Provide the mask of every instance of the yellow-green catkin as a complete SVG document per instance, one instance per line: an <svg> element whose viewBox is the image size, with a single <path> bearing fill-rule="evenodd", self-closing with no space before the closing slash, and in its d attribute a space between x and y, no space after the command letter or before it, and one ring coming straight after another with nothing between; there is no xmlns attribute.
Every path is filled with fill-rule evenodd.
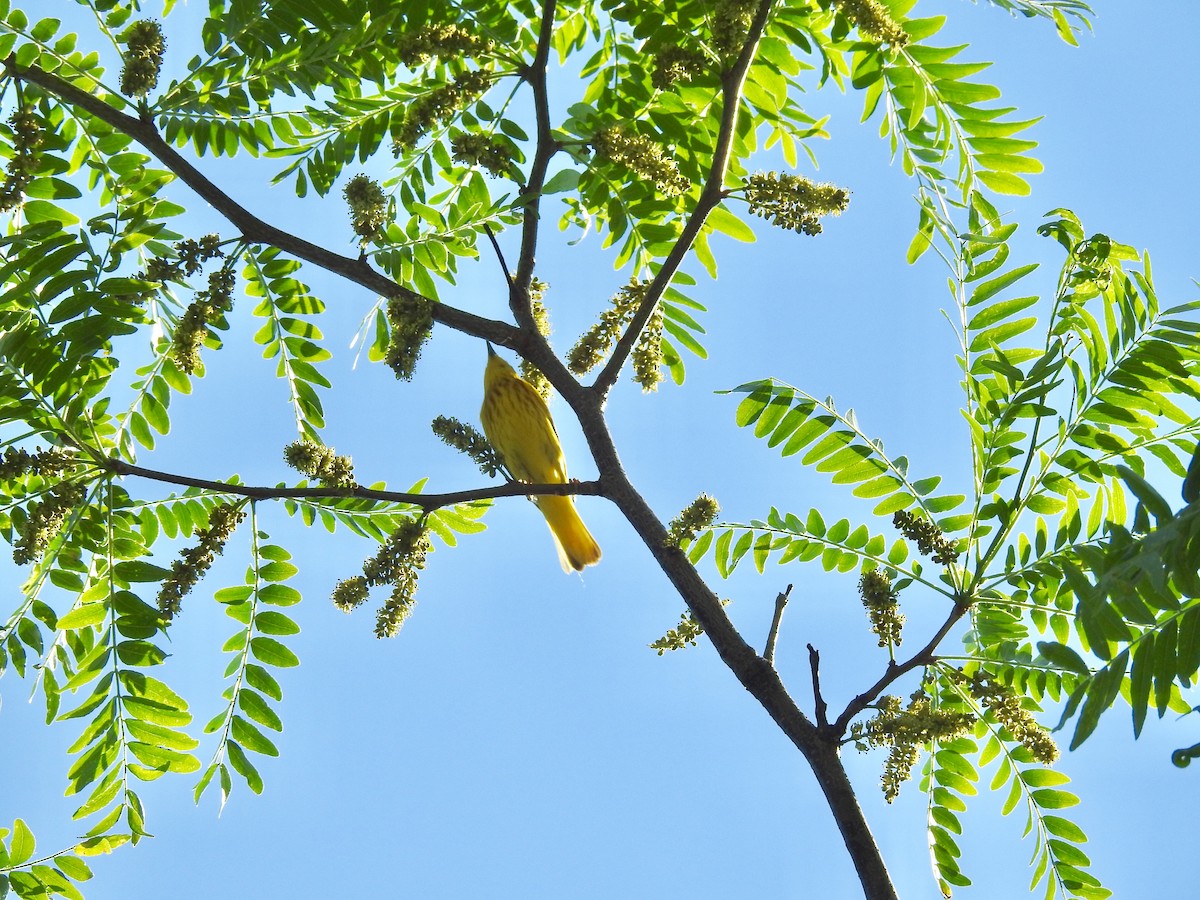
<svg viewBox="0 0 1200 900"><path fill-rule="evenodd" d="M957 560L959 553L953 541L947 539L939 526L908 511L901 510L894 513L893 524L907 538L916 541L920 553L931 557L933 561L942 565L950 565Z"/></svg>
<svg viewBox="0 0 1200 900"><path fill-rule="evenodd" d="M451 153L454 160L469 166L477 166L496 176L503 176L511 172L514 160L511 146L500 138L483 134L465 132L454 136L451 140Z"/></svg>
<svg viewBox="0 0 1200 900"><path fill-rule="evenodd" d="M897 797L903 782L909 779L913 767L919 759L920 748L932 742L947 742L966 733L974 727L975 719L970 713L950 711L933 705L922 689L911 695L907 708L903 708L899 697L884 694L876 703L877 714L865 723L856 723L849 735L860 751L878 747L888 747L889 751L881 778L881 786L886 800L889 804Z"/></svg>
<svg viewBox="0 0 1200 900"><path fill-rule="evenodd" d="M41 557L74 509L79 506L86 496L86 488L76 481L64 480L53 484L41 494L41 499L29 504L25 520L14 527L18 537L13 550L13 559L16 564L21 565L35 561Z"/></svg>
<svg viewBox="0 0 1200 900"><path fill-rule="evenodd" d="M232 296L236 278L230 265L225 265L220 269L209 274L207 290L198 292L180 320L172 338L172 358L182 371L189 374L194 373L200 364L200 351L209 333L209 328L218 324L232 308Z"/></svg>
<svg viewBox="0 0 1200 900"><path fill-rule="evenodd" d="M651 74L651 83L657 90L667 90L679 83L687 83L704 71L707 60L701 51L675 44L669 44L660 49L654 56L654 64Z"/></svg>
<svg viewBox="0 0 1200 900"><path fill-rule="evenodd" d="M443 24L426 26L415 31L400 35L396 40L397 54L402 63L409 68L414 68L434 60L444 61L478 57L492 50L493 43L490 39L479 37L458 25Z"/></svg>
<svg viewBox="0 0 1200 900"><path fill-rule="evenodd" d="M831 184L814 182L803 176L761 171L748 177L743 185L750 213L765 219L775 226L810 236L822 233L821 218L830 215L837 216L847 208L849 201L849 191Z"/></svg>
<svg viewBox="0 0 1200 900"><path fill-rule="evenodd" d="M387 584L392 586L392 591L377 613L375 632L377 638L395 637L414 606L419 572L426 566L426 558L432 547L428 530L422 518L405 519L384 542L376 554L364 562L362 575L339 581L333 592L333 601L338 608L348 612L365 601L370 587Z"/></svg>
<svg viewBox="0 0 1200 900"><path fill-rule="evenodd" d="M499 456L483 434L472 426L452 417L438 416L431 423L432 431L446 444L468 455L479 467L484 474L492 478L501 471L502 465Z"/></svg>
<svg viewBox="0 0 1200 900"><path fill-rule="evenodd" d="M1048 731L1035 720L1031 712L1023 707L1020 698L1005 685L983 672L976 672L968 683L969 692L1005 727L1015 740L1022 744L1037 761L1047 765L1056 761L1059 755L1058 747Z"/></svg>
<svg viewBox="0 0 1200 900"><path fill-rule="evenodd" d="M651 643L649 647L655 650L660 657L667 652L672 652L684 649L689 646L695 646L699 637L705 632L690 610L686 610L681 615L679 624L674 628L670 629L664 636ZM727 598L722 598L720 602L722 606L726 606L731 601Z"/></svg>
<svg viewBox="0 0 1200 900"><path fill-rule="evenodd" d="M487 70L473 70L461 73L445 84L435 87L413 99L406 108L404 120L393 142L393 153L397 156L413 150L422 136L435 126L449 119L479 98L491 86L492 76Z"/></svg>
<svg viewBox="0 0 1200 900"><path fill-rule="evenodd" d="M122 35L126 48L120 79L120 91L128 97L143 97L156 87L166 48L166 41L159 23L148 19L134 21Z"/></svg>
<svg viewBox="0 0 1200 900"><path fill-rule="evenodd" d="M662 365L662 338L664 315L661 305L656 306L645 326L640 334L632 352L633 380L641 386L644 392L656 391L659 383L663 380Z"/></svg>
<svg viewBox="0 0 1200 900"><path fill-rule="evenodd" d="M872 630L878 637L879 647L895 647L900 645L902 629L905 619L898 606L898 595L893 587L890 575L884 570L876 568L862 574L860 578L858 588L870 621Z"/></svg>
<svg viewBox="0 0 1200 900"><path fill-rule="evenodd" d="M289 466L306 475L317 480L322 486L334 488L355 488L356 484L353 473L353 463L349 456L337 455L334 449L305 438L292 442L284 448L284 459Z"/></svg>
<svg viewBox="0 0 1200 900"><path fill-rule="evenodd" d="M431 335L433 320L433 306L431 301L418 295L404 294L388 300L387 316L390 327L390 340L385 356L385 361L399 379L407 381L411 379L424 344Z"/></svg>
<svg viewBox="0 0 1200 900"><path fill-rule="evenodd" d="M40 498L30 503L22 516L17 509L11 517L16 539L13 551L14 561L21 566L40 558L72 512L84 499L86 491L82 483L62 477L79 464L73 451L67 448L36 449L32 451L9 446L0 458L0 491L11 499L31 493ZM24 484L18 484L19 480L28 479Z"/></svg>
<svg viewBox="0 0 1200 900"><path fill-rule="evenodd" d="M671 521L665 541L665 545L678 548L695 539L699 532L709 527L716 521L720 507L714 498L703 492L677 516Z"/></svg>
<svg viewBox="0 0 1200 900"><path fill-rule="evenodd" d="M174 562L169 574L163 581L157 597L159 611L166 620L170 621L179 613L182 599L194 586L211 566L245 515L240 505L226 503L214 507L209 514L209 522L206 528L197 529L195 534L199 541L196 546L185 548Z"/></svg>
<svg viewBox="0 0 1200 900"><path fill-rule="evenodd" d="M838 0L837 6L850 22L854 24L864 38L897 47L904 47L909 41L909 35L891 16L886 7L877 0Z"/></svg>
<svg viewBox="0 0 1200 900"><path fill-rule="evenodd" d="M723 58L735 55L740 51L748 36L756 6L755 0L715 0L710 15L710 31L714 48Z"/></svg>
<svg viewBox="0 0 1200 900"><path fill-rule="evenodd" d="M344 198L349 208L354 232L359 236L361 245L365 246L373 239L380 236L388 220L388 204L386 195L378 182L364 174L357 174L348 181L343 191Z"/></svg>
<svg viewBox="0 0 1200 900"><path fill-rule="evenodd" d="M13 112L8 121L12 134L13 154L6 166L6 177L0 192L0 212L8 212L24 204L26 190L41 166L41 147L44 141L44 133L41 121L31 106L23 106Z"/></svg>
<svg viewBox="0 0 1200 900"><path fill-rule="evenodd" d="M590 142L597 156L622 166L641 178L653 183L661 194L667 197L676 197L686 192L692 187L687 178L683 176L674 160L669 157L661 146L651 138L638 134L625 125L616 125L597 132Z"/></svg>
<svg viewBox="0 0 1200 900"><path fill-rule="evenodd" d="M567 361L568 369L577 376L585 375L601 362L610 351L641 303L650 282L633 279L611 298L611 308L604 311L597 322L576 343L568 353Z"/></svg>

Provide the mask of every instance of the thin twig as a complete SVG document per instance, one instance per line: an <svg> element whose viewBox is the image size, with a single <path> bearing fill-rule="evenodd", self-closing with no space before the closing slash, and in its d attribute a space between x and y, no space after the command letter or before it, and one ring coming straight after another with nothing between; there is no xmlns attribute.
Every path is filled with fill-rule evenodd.
<svg viewBox="0 0 1200 900"><path fill-rule="evenodd" d="M436 494L417 494L376 489L359 486L349 488L262 486L236 484L153 470L114 459L107 459L101 464L109 471L122 476L136 476L160 482L259 499L356 499L403 503L421 507L425 512L444 507L479 500L515 496L566 495L601 495L599 481L540 484L513 482L486 488Z"/></svg>
<svg viewBox="0 0 1200 900"><path fill-rule="evenodd" d="M878 697L884 690L902 676L913 669L930 663L934 660L936 648L970 607L960 602L955 604L944 623L924 647L903 663L889 662L886 672L873 686L853 699L834 723L834 727L838 734L844 733L853 717L859 713Z"/></svg>
<svg viewBox="0 0 1200 900"><path fill-rule="evenodd" d="M788 601L793 585L788 583L785 591L778 594L775 601L775 611L765 647L763 657L769 664L774 665L774 657L777 639L784 609Z"/></svg>
<svg viewBox="0 0 1200 900"><path fill-rule="evenodd" d="M506 262L503 252L489 224L485 222L483 228L492 245L505 278L511 294L514 288L514 281Z"/></svg>
<svg viewBox="0 0 1200 900"><path fill-rule="evenodd" d="M818 726L823 728L828 726L827 711L827 704L821 692L819 677L819 652L810 642L807 646L811 672L815 706L815 715Z"/></svg>

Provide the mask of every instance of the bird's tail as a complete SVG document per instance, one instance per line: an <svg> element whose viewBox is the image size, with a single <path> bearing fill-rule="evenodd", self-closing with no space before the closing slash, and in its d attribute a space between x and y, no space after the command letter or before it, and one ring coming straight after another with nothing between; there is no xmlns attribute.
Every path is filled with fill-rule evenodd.
<svg viewBox="0 0 1200 900"><path fill-rule="evenodd" d="M548 524L555 542L561 564L564 571L579 571L588 565L596 564L601 558L600 548L587 529L579 515L571 497L545 495L538 498L538 505Z"/></svg>

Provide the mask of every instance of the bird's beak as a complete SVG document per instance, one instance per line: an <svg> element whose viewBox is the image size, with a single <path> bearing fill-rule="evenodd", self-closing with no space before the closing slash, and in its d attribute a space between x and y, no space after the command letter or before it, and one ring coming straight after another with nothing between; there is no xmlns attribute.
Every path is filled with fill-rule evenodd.
<svg viewBox="0 0 1200 900"><path fill-rule="evenodd" d="M498 355L490 343L485 341L488 353L489 358L493 357Z"/></svg>

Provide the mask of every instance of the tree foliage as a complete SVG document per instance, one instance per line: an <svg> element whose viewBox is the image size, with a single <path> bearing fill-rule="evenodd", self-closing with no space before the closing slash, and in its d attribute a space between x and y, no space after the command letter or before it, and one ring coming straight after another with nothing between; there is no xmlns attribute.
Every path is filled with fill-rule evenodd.
<svg viewBox="0 0 1200 900"><path fill-rule="evenodd" d="M0 895L79 897L88 857L148 835L138 784L171 773L195 777L195 795L264 788L259 766L283 725L280 671L295 666L296 563L258 520L262 504L276 503L302 523L370 540L362 575L341 581L333 599L349 610L387 584L376 633L393 635L407 616L430 542L478 532L493 499L539 493L598 494L615 504L688 606L678 627L652 645L660 654L693 644L701 632L809 762L833 809L869 897L895 896L837 755L842 746L887 749L882 786L890 800L919 765L935 878L944 894L972 882L957 843L967 805L985 774L1034 841L1031 883L1048 897L1108 897L1087 855L1046 724L1069 726L1074 750L1123 697L1139 734L1150 712L1184 711L1200 665L1200 465L1197 460L1200 303L1159 307L1148 257L1057 209L1038 228L1064 255L1057 277L1009 257L1016 226L997 211L996 195L1026 193L1039 164L1026 114L1004 106L966 47L939 45L942 17L919 17L913 0L554 3L470 1L441 6L401 0L214 2L199 35L176 34L119 0L87 0L79 8L109 47L87 46L57 19L36 20L0 0L6 231L0 242L1 531L28 572L20 601L0 630L0 669L33 682L50 722L76 729L67 776L83 835L72 847L39 858L25 822L0 830ZM917 190L911 262L932 250L945 262L958 344L969 483L960 485L884 448L849 409L768 376L736 387L735 424L873 505L868 521L772 508L751 522L716 522L717 505L704 496L667 528L625 477L603 414L605 399L627 362L646 391L706 357L706 308L689 294L699 277L717 278L716 234L751 242L755 215L811 241L850 202L847 190L797 174L827 133L802 100L818 87L855 91ZM435 323L518 351L529 379L555 388L583 426L600 478L593 482L425 493L417 470L408 492L357 484L349 460L323 445L331 391L322 299L306 284L319 269L376 294L359 335L368 360L410 378ZM786 594L781 594L768 651L759 656L740 636L700 570L726 579L748 555L756 568L809 561L854 580L887 660L843 711L828 710L812 647L813 713L803 712L785 691L772 660ZM297 426L287 461L306 478L272 488L143 467L171 431L172 401L195 390L221 352L234 307L249 302L258 344ZM244 580L212 591L231 619L227 684L202 754L189 703L156 675L177 614L216 557L235 548L248 561ZM550 348L534 253L546 222L578 238L594 232L626 282L564 363ZM242 154L301 197L344 196L357 259L312 244L236 202L193 161ZM512 323L441 302L463 265L495 250L504 272ZM991 0L997 7L1050 22L1069 44L1091 13L1079 0ZM443 418L436 431L495 476L504 464L469 425ZM185 185L227 219L219 235L190 234L175 187ZM930 635L905 634L902 608L918 596L944 610L944 624ZM546 75L553 62L580 74L569 103L550 103ZM173 79L159 72L176 41L196 53ZM1186 484L1179 510L1162 493L1171 481ZM773 156L798 172L758 171ZM520 248L510 267L497 236ZM120 84L104 66L120 55Z"/></svg>

